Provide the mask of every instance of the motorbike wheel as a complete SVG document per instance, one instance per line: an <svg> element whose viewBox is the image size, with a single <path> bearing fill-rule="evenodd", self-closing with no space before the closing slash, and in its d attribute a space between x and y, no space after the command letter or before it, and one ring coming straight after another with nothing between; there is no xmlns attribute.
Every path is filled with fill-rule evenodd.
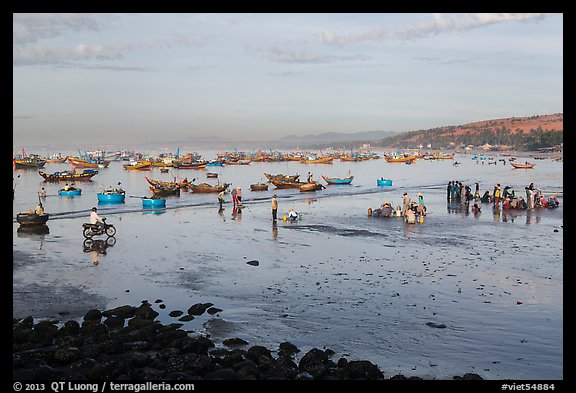
<svg viewBox="0 0 576 393"><path fill-rule="evenodd" d="M93 235L91 228L84 228L83 232L83 236L87 239L91 239Z"/></svg>
<svg viewBox="0 0 576 393"><path fill-rule="evenodd" d="M109 246L114 246L116 242L116 241L115 237L108 237L106 241L106 244Z"/></svg>
<svg viewBox="0 0 576 393"><path fill-rule="evenodd" d="M111 226L110 226L106 228L106 233L109 237L113 237L116 233L116 231L115 227Z"/></svg>

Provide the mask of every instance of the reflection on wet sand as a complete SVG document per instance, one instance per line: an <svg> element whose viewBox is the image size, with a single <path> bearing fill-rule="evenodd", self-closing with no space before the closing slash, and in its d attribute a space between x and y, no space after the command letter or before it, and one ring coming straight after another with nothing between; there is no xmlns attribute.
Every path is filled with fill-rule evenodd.
<svg viewBox="0 0 576 393"><path fill-rule="evenodd" d="M107 255L107 249L115 245L116 243L116 237L109 237L105 240L97 239L98 240L90 239L85 239L83 243L83 252L91 254L90 255L93 265L98 265L101 255Z"/></svg>

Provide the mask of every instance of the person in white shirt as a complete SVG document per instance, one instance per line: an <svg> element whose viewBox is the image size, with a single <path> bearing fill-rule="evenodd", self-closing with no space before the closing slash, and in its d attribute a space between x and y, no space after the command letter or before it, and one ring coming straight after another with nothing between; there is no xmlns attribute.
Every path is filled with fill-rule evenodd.
<svg viewBox="0 0 576 393"><path fill-rule="evenodd" d="M93 207L90 216L90 224L97 224L99 229L103 228L104 224L103 221L103 217L99 216L97 213L97 208L95 207Z"/></svg>

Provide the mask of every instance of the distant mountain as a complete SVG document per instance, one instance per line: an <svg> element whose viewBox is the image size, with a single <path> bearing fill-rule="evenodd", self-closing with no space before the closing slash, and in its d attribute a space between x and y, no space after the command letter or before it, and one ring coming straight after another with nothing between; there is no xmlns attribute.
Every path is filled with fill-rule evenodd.
<svg viewBox="0 0 576 393"><path fill-rule="evenodd" d="M486 144L496 147L508 147L520 150L531 150L551 147L560 145L563 141L563 112L554 114L538 115L526 117L512 117L480 121L454 126L445 126L415 131L406 132L396 136L384 138L373 142L373 146L403 148L417 148L421 146L430 146L434 148L447 148L466 145L480 146Z"/></svg>
<svg viewBox="0 0 576 393"><path fill-rule="evenodd" d="M273 142L286 143L292 143L306 144L348 142L359 141L357 142L365 141L369 141L377 139L381 139L394 136L401 133L393 131L364 131L366 132L346 133L330 132L313 135L308 135L300 136L292 135L284 137Z"/></svg>

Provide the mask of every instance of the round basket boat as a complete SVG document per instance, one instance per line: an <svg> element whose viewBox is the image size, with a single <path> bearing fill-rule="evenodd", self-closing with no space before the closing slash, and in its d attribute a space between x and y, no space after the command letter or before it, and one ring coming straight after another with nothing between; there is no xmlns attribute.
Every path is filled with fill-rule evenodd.
<svg viewBox="0 0 576 393"><path fill-rule="evenodd" d="M156 208L159 207L165 207L166 205L166 199L162 198L142 198L142 201L143 207L149 208L150 207Z"/></svg>
<svg viewBox="0 0 576 393"><path fill-rule="evenodd" d="M99 193L97 194L98 202L105 203L123 203L125 200L125 193L113 193L105 192L103 193Z"/></svg>
<svg viewBox="0 0 576 393"><path fill-rule="evenodd" d="M62 196L72 196L81 195L81 189L79 188L77 188L73 190L66 190L62 189L58 191L58 194Z"/></svg>

